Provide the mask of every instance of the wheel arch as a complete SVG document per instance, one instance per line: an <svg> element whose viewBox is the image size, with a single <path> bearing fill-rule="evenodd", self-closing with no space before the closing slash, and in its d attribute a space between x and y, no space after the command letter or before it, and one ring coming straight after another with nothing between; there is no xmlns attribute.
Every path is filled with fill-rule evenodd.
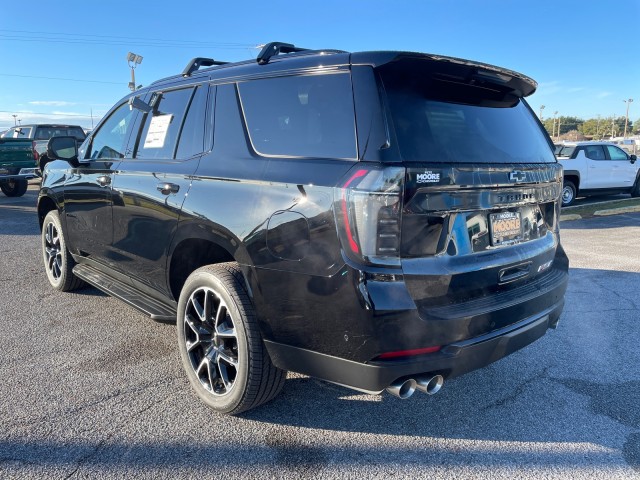
<svg viewBox="0 0 640 480"><path fill-rule="evenodd" d="M576 194L577 194L580 188L580 172L576 170L565 170L564 173L564 180L567 181L565 180L571 181L574 185L576 189Z"/></svg>
<svg viewBox="0 0 640 480"><path fill-rule="evenodd" d="M210 225L203 225L199 223L192 223L178 229L171 246L167 260L167 284L176 302L188 276L194 271L202 266L234 261L246 265L248 256L240 240L222 227L214 228Z"/></svg>
<svg viewBox="0 0 640 480"><path fill-rule="evenodd" d="M43 225L45 217L50 211L55 210L60 210L56 202L50 197L46 195L39 197L37 207L38 221L41 230Z"/></svg>

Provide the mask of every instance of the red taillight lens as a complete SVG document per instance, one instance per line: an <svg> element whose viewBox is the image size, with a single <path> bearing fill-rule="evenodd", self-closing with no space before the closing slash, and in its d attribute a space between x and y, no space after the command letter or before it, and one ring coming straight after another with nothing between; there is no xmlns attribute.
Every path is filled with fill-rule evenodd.
<svg viewBox="0 0 640 480"><path fill-rule="evenodd" d="M378 356L377 359L391 359L404 357L421 355L426 354L438 352L441 348L441 346L434 346L432 347L423 348L419 349L407 350L391 352L384 353Z"/></svg>
<svg viewBox="0 0 640 480"><path fill-rule="evenodd" d="M32 141L32 146L33 156L36 161L40 160L39 159L39 155L36 149L36 141Z"/></svg>
<svg viewBox="0 0 640 480"><path fill-rule="evenodd" d="M400 262L399 254L400 236L401 208L405 169L401 167L389 167L385 168L376 166L366 167L358 166L348 173L341 185L335 189L334 202L339 235L345 252L348 257L360 263L379 265L398 266Z"/></svg>

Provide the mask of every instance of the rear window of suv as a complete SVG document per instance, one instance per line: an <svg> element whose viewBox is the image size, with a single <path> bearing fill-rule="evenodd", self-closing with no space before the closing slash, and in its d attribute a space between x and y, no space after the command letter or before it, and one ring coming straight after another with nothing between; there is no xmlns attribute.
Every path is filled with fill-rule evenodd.
<svg viewBox="0 0 640 480"><path fill-rule="evenodd" d="M421 72L420 68L409 70L394 68L381 71L381 75L388 101L388 105L401 154L404 160L410 162L481 163L540 163L555 162L553 150L525 102L517 97L501 96L485 88L455 83L440 84L433 72Z"/></svg>

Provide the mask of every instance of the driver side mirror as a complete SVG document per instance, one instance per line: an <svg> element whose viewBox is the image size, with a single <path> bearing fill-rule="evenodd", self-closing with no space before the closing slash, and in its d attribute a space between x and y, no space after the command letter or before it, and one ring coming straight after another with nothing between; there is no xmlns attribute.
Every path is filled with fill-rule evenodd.
<svg viewBox="0 0 640 480"><path fill-rule="evenodd" d="M638 157L634 154L630 155L630 161L632 164L636 162L637 158Z"/></svg>
<svg viewBox="0 0 640 480"><path fill-rule="evenodd" d="M50 159L57 159L67 161L72 167L76 167L79 165L77 143L75 137L69 136L57 136L50 139L47 146L47 156Z"/></svg>

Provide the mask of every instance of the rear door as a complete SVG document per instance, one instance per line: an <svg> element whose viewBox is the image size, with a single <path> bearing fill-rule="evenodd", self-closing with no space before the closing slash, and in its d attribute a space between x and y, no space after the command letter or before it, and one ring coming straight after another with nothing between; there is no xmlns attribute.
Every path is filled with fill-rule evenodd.
<svg viewBox="0 0 640 480"><path fill-rule="evenodd" d="M166 266L167 252L177 226L182 204L189 190L193 174L204 151L211 146L204 144L209 87L205 85L182 87L153 92L149 102L153 110L141 116L133 158L123 160L119 165L113 181L114 202L113 243L114 252L119 258L117 268L123 273L163 293L168 293L166 278Z"/></svg>

